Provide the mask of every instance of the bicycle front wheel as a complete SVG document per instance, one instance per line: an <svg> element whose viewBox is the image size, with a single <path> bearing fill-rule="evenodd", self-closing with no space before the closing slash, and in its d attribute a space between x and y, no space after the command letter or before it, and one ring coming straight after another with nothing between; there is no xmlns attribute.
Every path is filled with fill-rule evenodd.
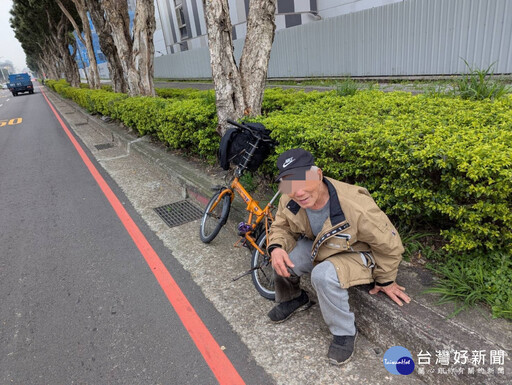
<svg viewBox="0 0 512 385"><path fill-rule="evenodd" d="M259 237L256 243L257 243L258 247L266 254L262 255L256 248L253 251L251 262L252 273L251 274L253 283L260 295L270 300L275 300L275 291L272 264L271 266L270 256L267 251L266 234L264 231Z"/></svg>
<svg viewBox="0 0 512 385"><path fill-rule="evenodd" d="M220 230L227 220L229 214L231 202L231 195L227 193L219 199L220 194L225 190L221 190L213 195L206 207L201 220L199 233L201 241L205 243L211 242L218 234Z"/></svg>

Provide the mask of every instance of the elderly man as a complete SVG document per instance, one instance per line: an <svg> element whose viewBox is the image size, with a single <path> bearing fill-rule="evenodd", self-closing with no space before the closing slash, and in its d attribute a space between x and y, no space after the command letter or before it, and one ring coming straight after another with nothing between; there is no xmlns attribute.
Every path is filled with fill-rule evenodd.
<svg viewBox="0 0 512 385"><path fill-rule="evenodd" d="M306 292L300 288L300 276L310 272L312 284L316 291L322 316L334 337L328 351L329 362L338 365L346 363L353 355L357 333L353 314L349 307L347 289L352 286L375 282L375 287L369 291L371 295L382 291L400 306L410 301L403 288L395 282L403 248L400 237L386 215L378 207L365 188L344 183L323 176L322 172L314 163L314 158L308 151L298 148L287 151L279 156L277 163L279 174L277 179L282 193L276 217L270 229L269 245L274 273L277 305L267 314L273 322L283 322L298 310L307 308L312 304Z"/></svg>

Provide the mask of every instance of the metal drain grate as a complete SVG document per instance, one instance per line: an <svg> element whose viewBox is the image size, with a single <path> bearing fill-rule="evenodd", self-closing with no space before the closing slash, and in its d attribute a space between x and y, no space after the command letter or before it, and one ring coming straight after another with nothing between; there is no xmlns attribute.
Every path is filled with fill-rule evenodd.
<svg viewBox="0 0 512 385"><path fill-rule="evenodd" d="M96 149L97 147L97 150L102 150L114 147L114 144L112 143L106 143L102 144L95 145Z"/></svg>
<svg viewBox="0 0 512 385"><path fill-rule="evenodd" d="M200 209L190 202L186 200L183 200L159 207L153 209L163 220L169 227L173 227L187 223L197 219L201 218L203 213L201 209Z"/></svg>

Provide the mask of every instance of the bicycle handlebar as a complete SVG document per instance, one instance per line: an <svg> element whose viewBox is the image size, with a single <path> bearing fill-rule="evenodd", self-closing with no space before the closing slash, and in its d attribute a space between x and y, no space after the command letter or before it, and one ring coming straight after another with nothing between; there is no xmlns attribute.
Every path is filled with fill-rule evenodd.
<svg viewBox="0 0 512 385"><path fill-rule="evenodd" d="M241 124L237 122L230 119L227 119L227 122L243 130L245 130L249 132L253 137L258 138L263 141L266 142L271 142L274 141L270 138L266 138L261 135L258 133L257 133L251 128L243 124Z"/></svg>
<svg viewBox="0 0 512 385"><path fill-rule="evenodd" d="M228 118L227 121L229 123L233 125L242 129L247 129L252 132L253 131L249 128L241 124L239 124L239 123Z"/></svg>

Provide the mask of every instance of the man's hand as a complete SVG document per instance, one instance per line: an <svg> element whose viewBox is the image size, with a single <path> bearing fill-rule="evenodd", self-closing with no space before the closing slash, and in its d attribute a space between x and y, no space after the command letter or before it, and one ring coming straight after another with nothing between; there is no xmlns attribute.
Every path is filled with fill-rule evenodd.
<svg viewBox="0 0 512 385"><path fill-rule="evenodd" d="M271 258L272 266L278 275L285 277L289 277L290 275L289 270L288 272L288 267L293 268L294 266L290 259L288 253L284 249L280 248L275 248L271 253Z"/></svg>
<svg viewBox="0 0 512 385"><path fill-rule="evenodd" d="M403 306L401 299L407 303L409 303L410 299L408 295L404 292L406 288L399 286L396 282L394 282L387 286L381 286L375 285L375 287L368 292L373 295L381 291L388 295L392 300L400 306Z"/></svg>

